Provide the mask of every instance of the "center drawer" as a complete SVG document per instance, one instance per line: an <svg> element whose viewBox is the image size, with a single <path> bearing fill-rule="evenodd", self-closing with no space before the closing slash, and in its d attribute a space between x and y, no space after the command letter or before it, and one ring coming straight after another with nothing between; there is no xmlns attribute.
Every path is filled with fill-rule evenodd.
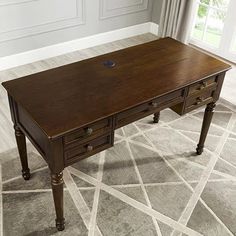
<svg viewBox="0 0 236 236"><path fill-rule="evenodd" d="M184 88L179 90L175 91L160 97L154 99L130 109L124 111L120 113L116 116L115 128L118 128L140 119L144 117L152 114L156 112L169 107L172 105L174 105L183 101L184 92Z"/></svg>
<svg viewBox="0 0 236 236"><path fill-rule="evenodd" d="M80 145L73 147L74 148L65 149L64 153L65 163L66 166L70 165L80 160L93 155L106 149L112 146L113 146L114 134L114 132L112 131L108 133Z"/></svg>

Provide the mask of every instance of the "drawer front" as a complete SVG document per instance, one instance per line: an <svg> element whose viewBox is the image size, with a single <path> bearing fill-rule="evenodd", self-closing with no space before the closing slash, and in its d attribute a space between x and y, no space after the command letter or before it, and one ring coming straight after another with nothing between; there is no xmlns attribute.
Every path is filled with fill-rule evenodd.
<svg viewBox="0 0 236 236"><path fill-rule="evenodd" d="M213 97L215 90L213 89L211 90L205 91L205 92L200 94L197 96L195 96L187 98L185 106L185 113L186 113L195 109L199 107L209 103L213 101Z"/></svg>
<svg viewBox="0 0 236 236"><path fill-rule="evenodd" d="M214 76L212 77L211 77L195 84L190 86L189 89L188 96L193 96L199 93L205 92L207 90L211 89L216 88L217 84L217 78L218 77Z"/></svg>
<svg viewBox="0 0 236 236"><path fill-rule="evenodd" d="M164 96L154 99L148 102L135 107L120 113L116 116L116 121L115 128L118 128L125 125L138 120L144 117L171 106L182 101L183 101L184 90L179 90L174 92L173 92Z"/></svg>
<svg viewBox="0 0 236 236"><path fill-rule="evenodd" d="M147 103L140 105L136 107L130 109L121 113L116 116L116 128L120 127L133 122L134 121L139 119L140 117L145 116L148 112L150 108L150 105Z"/></svg>
<svg viewBox="0 0 236 236"><path fill-rule="evenodd" d="M112 146L113 145L114 133L115 132L110 132L106 134L90 141L72 148L68 149L66 149L64 153L65 161L66 166L71 165L71 164L76 162L89 156L91 156L108 148Z"/></svg>
<svg viewBox="0 0 236 236"><path fill-rule="evenodd" d="M64 137L64 145L72 147L78 145L78 143L83 143L93 139L104 134L112 129L112 118L107 118L102 120L101 120L86 126L75 131L69 134Z"/></svg>

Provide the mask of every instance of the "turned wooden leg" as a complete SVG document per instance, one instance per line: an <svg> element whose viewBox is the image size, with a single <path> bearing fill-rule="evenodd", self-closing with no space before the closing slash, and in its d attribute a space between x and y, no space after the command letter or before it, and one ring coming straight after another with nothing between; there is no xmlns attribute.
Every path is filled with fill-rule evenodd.
<svg viewBox="0 0 236 236"><path fill-rule="evenodd" d="M160 112L156 112L158 113L154 113L153 123L158 123L160 118Z"/></svg>
<svg viewBox="0 0 236 236"><path fill-rule="evenodd" d="M63 231L65 227L65 222L63 210L63 174L62 172L58 174L51 173L51 181L53 194L54 202L56 213L56 226L59 231Z"/></svg>
<svg viewBox="0 0 236 236"><path fill-rule="evenodd" d="M199 155L201 155L203 151L204 145L209 128L211 123L212 119L214 113L215 103L209 103L206 108L205 111L203 121L201 132L199 143L197 146L196 153Z"/></svg>
<svg viewBox="0 0 236 236"><path fill-rule="evenodd" d="M28 167L27 153L26 146L26 141L25 136L22 131L21 131L19 127L15 126L14 125L15 133L15 134L17 145L20 158L22 167L22 175L25 180L29 180L30 178L30 169Z"/></svg>

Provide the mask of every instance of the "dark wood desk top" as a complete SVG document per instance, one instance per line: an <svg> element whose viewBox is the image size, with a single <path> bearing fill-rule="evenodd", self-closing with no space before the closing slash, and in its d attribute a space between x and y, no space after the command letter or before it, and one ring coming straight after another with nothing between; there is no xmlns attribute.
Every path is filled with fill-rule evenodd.
<svg viewBox="0 0 236 236"><path fill-rule="evenodd" d="M114 114L149 100L194 83L202 79L207 76L216 74L230 69L230 66L216 59L169 38L165 38L148 43L132 47L86 60L64 66L3 83L3 85L14 99L18 103L26 110L33 119L38 124L48 137L57 137L65 133L100 119ZM108 60L114 61L115 66L111 68L104 66L104 62Z"/></svg>

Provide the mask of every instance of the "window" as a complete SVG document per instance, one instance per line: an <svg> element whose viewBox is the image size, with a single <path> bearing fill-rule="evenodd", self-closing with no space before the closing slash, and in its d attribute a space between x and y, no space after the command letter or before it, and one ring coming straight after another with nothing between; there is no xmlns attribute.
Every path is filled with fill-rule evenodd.
<svg viewBox="0 0 236 236"><path fill-rule="evenodd" d="M197 9L194 26L192 31L191 42L194 44L214 53L221 56L233 61L236 62L236 26L235 28L236 16L235 11L232 9L236 9L236 0L197 0Z"/></svg>

